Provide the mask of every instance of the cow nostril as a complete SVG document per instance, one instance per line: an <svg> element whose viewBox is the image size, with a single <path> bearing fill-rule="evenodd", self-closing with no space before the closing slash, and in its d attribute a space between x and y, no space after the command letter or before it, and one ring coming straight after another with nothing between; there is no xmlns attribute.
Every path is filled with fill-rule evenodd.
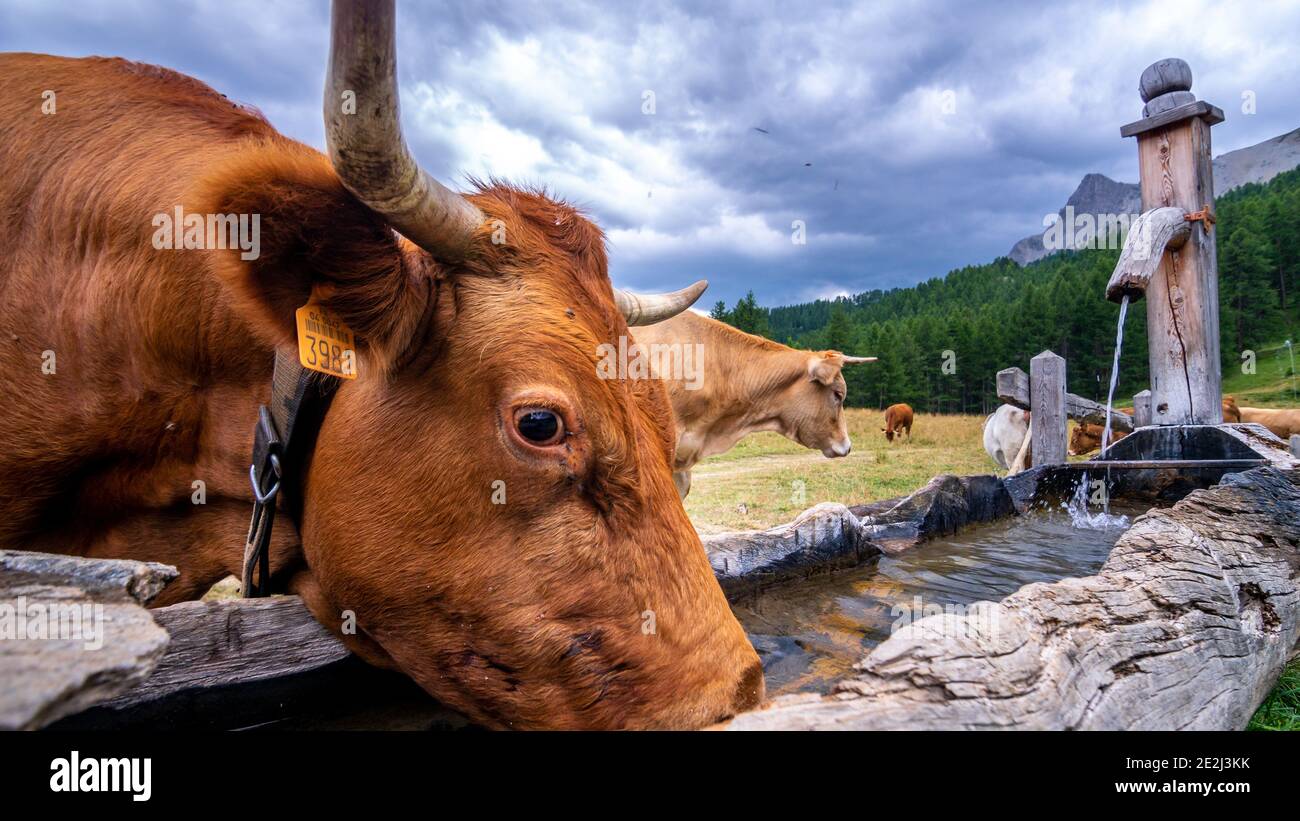
<svg viewBox="0 0 1300 821"><path fill-rule="evenodd" d="M742 676L733 697L733 708L736 714L756 707L762 702L765 695L765 684L762 665L756 660L746 670Z"/></svg>

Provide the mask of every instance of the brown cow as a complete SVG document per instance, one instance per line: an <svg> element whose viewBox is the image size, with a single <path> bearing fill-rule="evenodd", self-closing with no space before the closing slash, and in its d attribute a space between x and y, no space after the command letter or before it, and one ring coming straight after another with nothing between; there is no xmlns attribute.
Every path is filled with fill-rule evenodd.
<svg viewBox="0 0 1300 821"><path fill-rule="evenodd" d="M1089 453L1100 448L1104 432L1104 425L1086 422L1080 422L1072 431L1067 452L1071 457ZM1128 432L1117 430L1112 427L1110 438L1111 445L1128 435Z"/></svg>
<svg viewBox="0 0 1300 821"><path fill-rule="evenodd" d="M1277 436L1285 441L1289 441L1291 435L1300 433L1300 409L1268 409L1249 407L1240 407L1240 421L1244 423L1254 423L1261 424Z"/></svg>
<svg viewBox="0 0 1300 821"><path fill-rule="evenodd" d="M905 403L898 403L888 407L885 412L885 427L881 428L888 442L892 442L896 433L901 434L905 430L909 442L910 440L913 421L913 409Z"/></svg>
<svg viewBox="0 0 1300 821"><path fill-rule="evenodd" d="M1230 395L1225 395L1222 399L1222 409L1223 421L1226 423L1239 423L1243 421L1241 417L1241 411L1237 405L1234 396Z"/></svg>
<svg viewBox="0 0 1300 821"><path fill-rule="evenodd" d="M271 552L273 584L300 594L314 615L358 655L374 664L402 670L436 697L489 727L698 728L757 704L763 695L762 666L722 593L672 483L672 411L658 382L599 379L592 365L597 347L628 333L622 298L611 292L601 231L573 208L534 192L491 183L464 197L423 175L405 149L397 121L392 2L335 4L327 114L338 112L340 88L355 92L358 114L326 117L332 159L280 135L261 117L186 75L116 59L0 54L0 408L0 546L98 557L160 560L181 570L156 604L192 599L240 566L252 499L248 465L257 407L269 399L273 350L295 341L294 310L314 297L357 334L358 378L340 383L301 478L300 519L278 513ZM180 206L191 215L260 215L260 252L156 248L157 218ZM57 113L41 113L46 89L57 90ZM355 613L356 633L340 631L344 611ZM196 480L205 483L206 504L193 504ZM503 481L506 504L492 503Z"/></svg>
<svg viewBox="0 0 1300 821"><path fill-rule="evenodd" d="M1068 451L1070 456L1084 455L1100 448L1104 426L1096 423L1081 423L1076 426L1071 435ZM1242 422L1234 397L1226 394L1222 399L1222 412L1224 422ZM1111 444L1127 436L1128 432L1111 429ZM1124 413L1132 416L1134 409L1130 407L1119 409Z"/></svg>
<svg viewBox="0 0 1300 821"><path fill-rule="evenodd" d="M848 390L841 372L843 365L874 361L873 357L849 357L837 351L804 352L758 336L747 334L719 321L687 311L663 322L638 328L635 339L652 364L657 377L666 381L677 428L677 446L673 477L683 498L689 493L692 467L702 458L729 450L743 437L756 431L775 431L830 458L847 456L852 448L842 407ZM690 374L679 362L692 365Z"/></svg>

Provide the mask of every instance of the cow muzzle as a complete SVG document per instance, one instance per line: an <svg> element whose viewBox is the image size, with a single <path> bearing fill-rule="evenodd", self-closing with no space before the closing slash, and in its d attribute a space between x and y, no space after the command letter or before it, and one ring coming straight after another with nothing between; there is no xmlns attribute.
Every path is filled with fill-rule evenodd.
<svg viewBox="0 0 1300 821"><path fill-rule="evenodd" d="M830 458L845 457L851 452L852 448L851 440L846 437L844 440L830 444L822 449L824 456Z"/></svg>

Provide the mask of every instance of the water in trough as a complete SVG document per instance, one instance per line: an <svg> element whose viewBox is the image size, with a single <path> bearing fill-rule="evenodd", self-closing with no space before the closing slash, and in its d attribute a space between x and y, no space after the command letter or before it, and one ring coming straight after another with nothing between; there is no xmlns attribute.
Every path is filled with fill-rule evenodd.
<svg viewBox="0 0 1300 821"><path fill-rule="evenodd" d="M732 606L763 660L769 695L804 691L827 692L837 680L850 673L853 664L887 638L896 625L913 613L926 613L983 600L997 600L1028 584L1096 574L1133 515L1145 512L1147 506L1133 507L1117 500L1108 513L1086 511L1081 494L1060 509L1032 512L1010 519L968 528L956 535L922 544L896 556L883 556L859 568L784 585Z"/></svg>

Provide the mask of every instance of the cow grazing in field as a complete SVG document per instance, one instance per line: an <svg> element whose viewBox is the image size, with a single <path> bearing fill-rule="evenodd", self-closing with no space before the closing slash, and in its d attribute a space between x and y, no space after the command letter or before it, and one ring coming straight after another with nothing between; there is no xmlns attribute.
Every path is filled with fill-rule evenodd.
<svg viewBox="0 0 1300 821"><path fill-rule="evenodd" d="M599 346L628 333L627 315L656 322L687 306L699 291L643 301L611 291L602 232L579 212L538 192L493 183L461 196L421 172L402 140L396 105L393 4L357 1L334 6L325 112L330 157L280 135L261 117L186 75L116 59L0 54L0 408L0 547L167 562L181 571L155 604L191 599L240 567L251 502L249 455L258 406L268 401L274 350L295 343L295 310L312 298L351 327L357 337L357 379L341 381L301 469L297 498L277 512L270 558L273 586L298 593L318 620L370 663L403 671L436 697L488 727L699 728L757 704L763 696L762 666L724 597L672 482L673 430L667 394L657 381L600 380L592 364ZM155 218L180 206L189 214L259 215L260 247L255 259L235 248L158 250ZM57 90L57 114L41 113L46 89ZM355 633L340 631L344 611L355 614ZM356 114L340 113L345 90L355 99ZM196 482L203 482L206 503L194 504Z"/></svg>
<svg viewBox="0 0 1300 821"><path fill-rule="evenodd" d="M1268 409L1249 407L1240 407L1240 422L1245 423L1254 423L1261 424L1277 436L1285 441L1289 441L1291 435L1300 433L1300 409Z"/></svg>
<svg viewBox="0 0 1300 821"><path fill-rule="evenodd" d="M905 430L908 440L910 441L914 415L913 410L908 404L898 403L888 407L885 412L885 427L881 428L887 441L892 442L896 435L901 436Z"/></svg>
<svg viewBox="0 0 1300 821"><path fill-rule="evenodd" d="M1022 448L1026 448L1030 430L1031 412L1008 404L1002 404L986 420L983 435L984 447L995 463L1004 469L1010 470L1021 455ZM1020 462L1026 462L1031 458L1028 449Z"/></svg>
<svg viewBox="0 0 1300 821"><path fill-rule="evenodd" d="M677 429L674 480L683 499L689 493L692 467L702 458L730 450L743 436L760 431L774 431L830 458L846 456L852 448L843 412L846 387L841 371L843 365L874 361L874 357L850 357L836 351L804 352L736 329L724 323L686 311L666 321L637 328L636 340L654 367L654 375L666 383ZM691 368L676 368L677 363L690 363Z"/></svg>

